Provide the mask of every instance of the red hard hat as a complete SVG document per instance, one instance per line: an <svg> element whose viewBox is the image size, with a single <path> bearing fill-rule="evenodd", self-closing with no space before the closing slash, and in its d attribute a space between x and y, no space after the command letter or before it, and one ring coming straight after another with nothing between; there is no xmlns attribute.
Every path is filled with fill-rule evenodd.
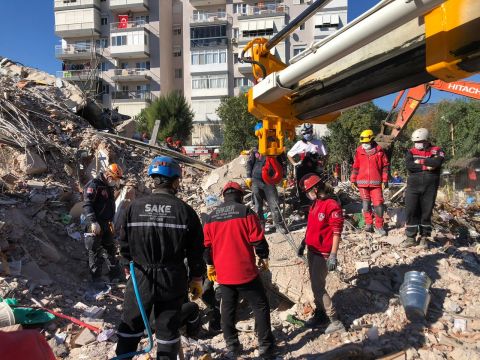
<svg viewBox="0 0 480 360"><path fill-rule="evenodd" d="M244 190L243 189L239 183L232 181L228 181L223 188L222 192L222 196L228 189L233 189L238 191L244 194Z"/></svg>
<svg viewBox="0 0 480 360"><path fill-rule="evenodd" d="M166 141L170 143L171 142L173 142L173 138L172 137L168 137L167 136Z"/></svg>
<svg viewBox="0 0 480 360"><path fill-rule="evenodd" d="M321 179L318 175L313 173L311 173L304 175L301 179L299 185L302 191L307 192L311 190L314 186L318 184L322 184L323 186L323 183Z"/></svg>

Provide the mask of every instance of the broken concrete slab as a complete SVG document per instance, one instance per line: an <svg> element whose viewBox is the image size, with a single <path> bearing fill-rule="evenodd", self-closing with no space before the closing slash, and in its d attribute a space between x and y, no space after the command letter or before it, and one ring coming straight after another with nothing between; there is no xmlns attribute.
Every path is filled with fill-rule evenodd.
<svg viewBox="0 0 480 360"><path fill-rule="evenodd" d="M84 346L93 342L97 339L94 333L88 329L83 329L74 340L74 344L78 346Z"/></svg>
<svg viewBox="0 0 480 360"><path fill-rule="evenodd" d="M35 261L32 260L22 266L21 275L27 278L34 283L39 285L43 285L47 286L52 284L52 280L49 275L49 274L42 270Z"/></svg>
<svg viewBox="0 0 480 360"><path fill-rule="evenodd" d="M20 170L28 175L37 175L42 174L48 170L48 168L44 160L36 153L32 151L28 150L24 154L19 156Z"/></svg>

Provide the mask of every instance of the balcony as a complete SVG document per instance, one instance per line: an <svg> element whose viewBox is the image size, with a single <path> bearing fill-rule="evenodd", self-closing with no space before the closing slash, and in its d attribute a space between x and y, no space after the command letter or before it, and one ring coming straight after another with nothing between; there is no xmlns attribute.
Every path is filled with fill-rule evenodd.
<svg viewBox="0 0 480 360"><path fill-rule="evenodd" d="M137 20L133 21L117 22L110 24L110 32L119 32L135 30L140 30L145 28L146 24L147 23L143 20Z"/></svg>
<svg viewBox="0 0 480 360"><path fill-rule="evenodd" d="M193 73L207 73L224 72L222 73L228 72L228 63L226 62L224 63L204 64L198 65L200 64L191 65L190 68L190 72Z"/></svg>
<svg viewBox="0 0 480 360"><path fill-rule="evenodd" d="M70 44L65 47L61 45L55 46L55 58L62 60L81 60L90 59L96 55L100 49L97 49L97 47L89 45L78 45Z"/></svg>
<svg viewBox="0 0 480 360"><path fill-rule="evenodd" d="M100 8L100 0L54 0L54 9L55 11L60 10L67 10L84 8L95 7Z"/></svg>
<svg viewBox="0 0 480 360"><path fill-rule="evenodd" d="M243 74L251 74L252 72L252 64L248 63L244 63L238 62L238 71Z"/></svg>
<svg viewBox="0 0 480 360"><path fill-rule="evenodd" d="M142 21L140 22L133 22L123 23L122 26L129 26L120 28L112 26L111 30L110 53L111 57L120 59L141 58L149 58L149 41L150 33L144 27L145 23Z"/></svg>
<svg viewBox="0 0 480 360"><path fill-rule="evenodd" d="M156 100L156 96L149 90L135 90L131 91L116 91L112 93L112 101L131 102L144 102L149 103Z"/></svg>
<svg viewBox="0 0 480 360"><path fill-rule="evenodd" d="M110 9L113 11L121 12L121 11L144 12L149 10L149 0L110 0Z"/></svg>
<svg viewBox="0 0 480 360"><path fill-rule="evenodd" d="M232 20L232 17L226 14L228 13L225 12L214 12L210 13L199 13L195 14L190 17L190 25L193 26L197 25L214 24L224 24L230 22L231 24Z"/></svg>
<svg viewBox="0 0 480 360"><path fill-rule="evenodd" d="M148 81L152 78L148 74L149 70L142 68L137 68L133 69L114 69L114 75L111 77L113 81L120 82L141 82Z"/></svg>
<svg viewBox="0 0 480 360"><path fill-rule="evenodd" d="M84 81L91 81L97 79L100 73L98 69L85 69L83 70L73 70L61 71L57 71L56 76L58 78L60 78L66 80L79 82Z"/></svg>
<svg viewBox="0 0 480 360"><path fill-rule="evenodd" d="M273 4L265 4L262 6L248 6L245 12L239 15L237 19L258 18L265 17L280 16L289 15L289 7L281 3L275 3Z"/></svg>
<svg viewBox="0 0 480 360"><path fill-rule="evenodd" d="M226 5L226 0L190 0L191 5L194 7L202 6L221 5Z"/></svg>
<svg viewBox="0 0 480 360"><path fill-rule="evenodd" d="M81 9L61 11L55 11L55 34L59 37L63 38L78 37L88 38L95 37L99 37L101 32L100 13L98 9L92 8L85 9Z"/></svg>
<svg viewBox="0 0 480 360"><path fill-rule="evenodd" d="M214 37L212 38L205 38L191 39L190 44L191 44L191 48L206 47L224 47L228 46L228 39L225 37Z"/></svg>

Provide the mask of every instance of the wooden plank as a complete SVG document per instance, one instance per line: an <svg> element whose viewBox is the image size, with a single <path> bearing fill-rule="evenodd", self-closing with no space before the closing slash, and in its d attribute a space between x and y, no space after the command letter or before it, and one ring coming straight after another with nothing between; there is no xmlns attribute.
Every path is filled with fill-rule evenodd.
<svg viewBox="0 0 480 360"><path fill-rule="evenodd" d="M172 150L156 145L152 145L144 143L140 141L125 137L114 134L101 132L96 132L97 135L114 139L126 142L132 145L142 149L163 155L169 156L184 164L198 169L204 171L209 171L216 168L215 166L206 163L189 157L176 151Z"/></svg>
<svg viewBox="0 0 480 360"><path fill-rule="evenodd" d="M156 145L156 142L159 130L160 124L160 120L156 120L154 126L151 137L149 141L149 145Z"/></svg>

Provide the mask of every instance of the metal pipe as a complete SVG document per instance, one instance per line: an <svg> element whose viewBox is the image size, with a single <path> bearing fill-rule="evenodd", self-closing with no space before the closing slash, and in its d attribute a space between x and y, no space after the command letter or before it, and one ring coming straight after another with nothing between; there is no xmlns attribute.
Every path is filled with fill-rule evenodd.
<svg viewBox="0 0 480 360"><path fill-rule="evenodd" d="M309 6L300 14L295 18L280 31L271 38L265 45L266 49L269 50L276 46L277 44L288 36L298 27L314 15L316 11L318 11L320 7L322 7L332 0L318 0Z"/></svg>
<svg viewBox="0 0 480 360"><path fill-rule="evenodd" d="M278 85L285 88L290 88L300 81L324 67L348 55L376 39L384 35L393 29L402 25L413 19L422 15L436 7L446 0L397 0L389 3L361 21L353 27L351 27L337 35L332 35L332 39L319 48L316 52L307 56L278 73L277 78Z"/></svg>

